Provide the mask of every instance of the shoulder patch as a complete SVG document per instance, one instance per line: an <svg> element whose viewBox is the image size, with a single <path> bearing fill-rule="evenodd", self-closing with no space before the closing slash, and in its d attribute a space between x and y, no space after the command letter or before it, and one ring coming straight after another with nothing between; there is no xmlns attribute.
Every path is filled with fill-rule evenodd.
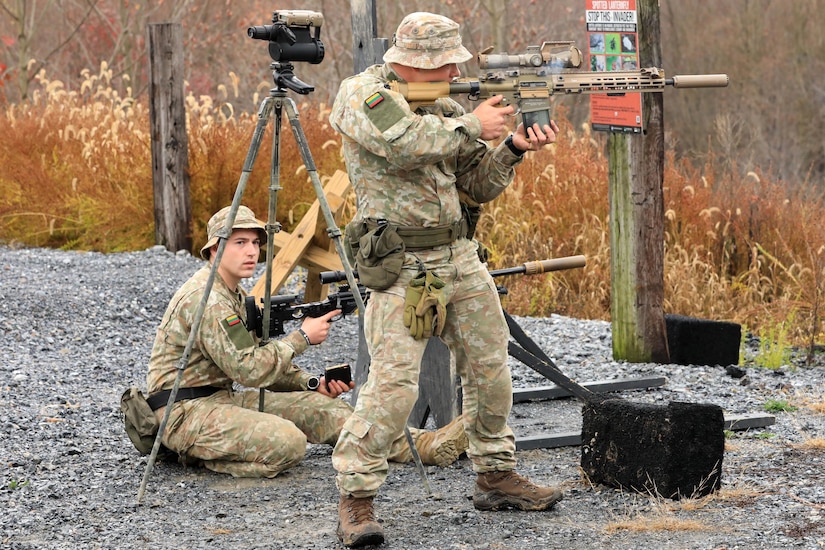
<svg viewBox="0 0 825 550"><path fill-rule="evenodd" d="M255 345L253 338L240 317L236 314L232 314L221 321L221 325L230 340L234 345L236 349L244 349Z"/></svg>
<svg viewBox="0 0 825 550"><path fill-rule="evenodd" d="M400 106L389 93L378 91L366 98L363 104L363 109L367 117L374 126L382 133L389 129L406 116L404 109Z"/></svg>

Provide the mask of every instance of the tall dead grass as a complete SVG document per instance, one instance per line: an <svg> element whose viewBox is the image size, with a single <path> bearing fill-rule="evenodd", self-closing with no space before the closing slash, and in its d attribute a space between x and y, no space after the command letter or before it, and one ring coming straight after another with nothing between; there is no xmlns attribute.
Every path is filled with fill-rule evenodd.
<svg viewBox="0 0 825 550"><path fill-rule="evenodd" d="M822 304L825 281L825 234L822 193L805 182L783 182L758 167L747 167L747 172L711 155L699 169L668 154L665 176L665 312L738 322L755 332L785 324L791 342L809 345L823 341ZM129 93L122 97L109 85L111 73L104 64L97 74L85 73L82 85L75 92L41 72L30 102L4 106L0 147L0 236L6 243L100 251L136 250L154 245L151 162L148 107ZM564 314L581 318L608 319L610 304L610 228L604 135L570 126L562 107L556 112L562 131L557 144L527 155L510 190L486 206L476 234L491 249L491 268L506 267L537 259L585 254L588 265L583 269L526 277L510 276L498 281L510 289L505 305L511 313L522 315ZM216 98L187 96L194 247L201 247L209 215L232 200L258 115L236 110L221 87ZM281 141L277 216L286 231L298 222L315 197L285 115ZM343 168L338 138L329 126L327 107L306 102L299 106L300 120L319 174L324 178ZM262 215L268 210L272 127L270 123L243 201Z"/></svg>
<svg viewBox="0 0 825 550"><path fill-rule="evenodd" d="M110 252L145 248L154 244L154 225L149 116L145 99L135 100L129 91L122 97L110 84L112 74L104 62L97 75L85 71L79 90L68 91L63 82L50 80L41 70L30 102L6 106L2 114L3 138L0 143L0 239L25 245ZM237 112L231 103L189 94L186 99L194 246L198 250L205 240L205 225L212 212L231 203L249 147L258 115ZM284 112L279 170L278 217L287 231L297 221L315 198ZM330 175L340 166L338 147L325 143L334 137L323 108L306 106L298 110L319 173ZM272 152L271 140L274 124L270 119L243 201L263 216L268 210Z"/></svg>

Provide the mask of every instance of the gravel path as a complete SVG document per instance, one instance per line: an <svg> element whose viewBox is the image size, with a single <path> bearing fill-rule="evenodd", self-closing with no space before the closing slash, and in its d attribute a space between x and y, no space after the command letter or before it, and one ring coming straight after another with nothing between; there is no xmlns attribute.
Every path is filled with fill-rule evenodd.
<svg viewBox="0 0 825 550"><path fill-rule="evenodd" d="M341 548L335 535L337 497L328 447L309 445L304 462L273 480L240 480L176 464L158 463L152 475L142 505L134 505L147 460L134 450L123 431L118 404L121 392L130 385L145 387L145 370L156 326L172 293L200 266L200 261L187 254L173 255L160 248L111 255L0 247L0 534L0 548L151 548ZM730 415L761 413L769 400L786 400L798 409L776 412L774 426L733 434L727 439L721 490L710 497L677 502L589 484L579 472L580 447L518 451L519 471L540 482L563 485L567 497L549 513L477 512L469 501L474 475L466 458L445 469L427 468L435 496L427 498L412 465L394 465L376 503L391 549L499 549L822 548L825 544L825 484L822 443L825 433L823 414L811 406L825 402L825 367L784 367L778 371L747 367L745 378L732 378L723 368L625 363L612 361L609 323L554 317L516 319L570 377L582 381L656 375L668 378L664 387L622 393L632 401L658 403L682 401L718 404ZM571 398L514 405L511 423L518 436L579 429L581 404ZM344 361L356 362L357 326L353 319L336 324L328 341L297 358L309 370ZM549 385L541 376L513 361L514 387Z"/></svg>

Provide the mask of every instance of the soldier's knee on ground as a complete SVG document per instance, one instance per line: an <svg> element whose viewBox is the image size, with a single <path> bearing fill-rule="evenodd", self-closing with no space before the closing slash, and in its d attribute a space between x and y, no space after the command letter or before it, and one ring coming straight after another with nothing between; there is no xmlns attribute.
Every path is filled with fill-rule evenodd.
<svg viewBox="0 0 825 550"><path fill-rule="evenodd" d="M255 445L262 450L259 457L248 457L264 463L269 467L280 472L296 465L303 459L306 453L307 440L305 434L296 427L289 429L283 429L273 434L268 434L265 439L254 442L250 440L250 445Z"/></svg>

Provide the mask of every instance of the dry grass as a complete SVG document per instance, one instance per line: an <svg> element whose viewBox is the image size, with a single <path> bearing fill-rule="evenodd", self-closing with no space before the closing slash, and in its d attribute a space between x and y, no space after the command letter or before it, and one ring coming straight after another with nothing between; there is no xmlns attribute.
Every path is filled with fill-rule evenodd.
<svg viewBox="0 0 825 550"><path fill-rule="evenodd" d="M651 498L650 512L629 515L606 524L603 531L608 534L614 534L620 531L644 532L677 531L707 531L715 528L695 519L681 516L697 512L708 506L715 499L713 495L703 497L682 499L678 501L674 501L657 496Z"/></svg>
<svg viewBox="0 0 825 550"><path fill-rule="evenodd" d="M614 534L620 531L647 532L654 531L705 531L713 529L713 527L696 520L680 518L669 515L655 515L653 516L642 516L631 519L613 522L605 526L604 532L608 534Z"/></svg>
<svg viewBox="0 0 825 550"><path fill-rule="evenodd" d="M821 387L809 392L796 392L792 397L792 404L798 408L806 408L818 414L825 414L825 393L823 393L823 389Z"/></svg>
<svg viewBox="0 0 825 550"><path fill-rule="evenodd" d="M794 447L804 450L813 450L820 451L825 450L825 438L819 437L809 439Z"/></svg>
<svg viewBox="0 0 825 550"><path fill-rule="evenodd" d="M758 167L739 168L710 154L699 169L668 154L665 173L665 312L738 322L758 335L782 325L787 342L810 347L823 341L822 303L825 286L825 226L822 195L804 182L780 181ZM154 244L152 183L148 115L145 99L119 95L109 84L112 75L104 64L98 74L87 74L76 92L41 73L31 101L2 110L3 139L0 143L0 231L5 242L71 249L110 251L143 249ZM514 315L564 314L580 318L610 319L610 231L604 135L571 127L561 107L555 112L563 131L557 144L528 156L510 190L486 207L476 235L491 249L491 268L508 267L532 260L581 254L588 258L586 268L529 277L507 277L497 281L510 289L505 305ZM257 119L255 114L236 112L222 87L218 98L188 96L187 101L194 248L201 247L206 221L212 212L231 202ZM315 197L287 121L284 116L277 217L287 231L298 222ZM322 179L343 168L338 138L328 125L325 105L301 104L299 117ZM259 213L267 212L269 196L270 139L266 136L243 201Z"/></svg>

